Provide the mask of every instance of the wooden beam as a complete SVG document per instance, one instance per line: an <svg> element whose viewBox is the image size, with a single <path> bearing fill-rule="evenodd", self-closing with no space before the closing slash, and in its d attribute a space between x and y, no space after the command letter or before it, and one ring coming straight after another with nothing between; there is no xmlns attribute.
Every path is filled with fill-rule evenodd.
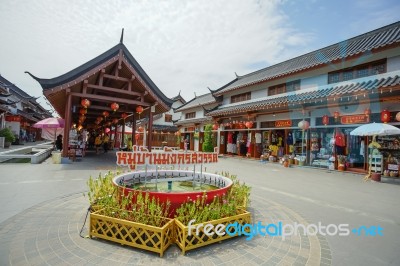
<svg viewBox="0 0 400 266"><path fill-rule="evenodd" d="M112 97L99 95L91 94L75 93L71 93L72 96L86 98L108 102L114 102L130 104L137 105L149 106L151 105L150 103L146 103L134 100L132 100L121 98Z"/></svg>
<svg viewBox="0 0 400 266"><path fill-rule="evenodd" d="M127 78L116 76L111 75L107 74L104 74L104 77L107 78L116 80L120 81L129 82L132 80Z"/></svg>
<svg viewBox="0 0 400 266"><path fill-rule="evenodd" d="M99 86L103 86L103 78L105 74L105 69L103 69L105 68L101 69L99 76L99 83L98 81Z"/></svg>
<svg viewBox="0 0 400 266"><path fill-rule="evenodd" d="M87 89L88 81L87 78L85 81L84 79L83 86L82 93L86 94L87 93Z"/></svg>
<svg viewBox="0 0 400 266"><path fill-rule="evenodd" d="M86 85L90 88L106 91L114 93L118 93L135 96L142 96L142 93L137 92L129 91L124 90L110 87L96 85L92 84L90 84Z"/></svg>

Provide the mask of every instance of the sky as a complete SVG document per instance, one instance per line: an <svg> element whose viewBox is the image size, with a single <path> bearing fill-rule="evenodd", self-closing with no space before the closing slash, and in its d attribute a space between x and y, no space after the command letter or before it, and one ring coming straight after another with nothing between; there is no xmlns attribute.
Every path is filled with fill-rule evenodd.
<svg viewBox="0 0 400 266"><path fill-rule="evenodd" d="M0 74L32 96L40 97L38 101L45 107L49 109L39 84L23 71L28 71L41 78L55 78L85 63L119 43L122 28L124 28L124 44L149 76L167 97L175 97L181 90L181 95L188 101L194 97L194 93L201 95L209 92L207 88L218 89L235 78L235 73L243 75L283 61L330 45L400 20L400 1L396 0L303 0L187 0L142 0L87 1L77 0L2 0L0 4Z"/></svg>

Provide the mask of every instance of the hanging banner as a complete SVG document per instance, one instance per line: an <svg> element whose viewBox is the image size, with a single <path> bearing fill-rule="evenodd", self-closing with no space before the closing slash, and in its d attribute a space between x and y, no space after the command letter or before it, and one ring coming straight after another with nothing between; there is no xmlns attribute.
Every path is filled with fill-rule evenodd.
<svg viewBox="0 0 400 266"><path fill-rule="evenodd" d="M278 120L276 121L275 122L275 127L291 127L292 125L292 121L290 120Z"/></svg>
<svg viewBox="0 0 400 266"><path fill-rule="evenodd" d="M357 124L368 123L369 121L368 117L363 114L359 114L361 115L353 115L341 116L341 124Z"/></svg>

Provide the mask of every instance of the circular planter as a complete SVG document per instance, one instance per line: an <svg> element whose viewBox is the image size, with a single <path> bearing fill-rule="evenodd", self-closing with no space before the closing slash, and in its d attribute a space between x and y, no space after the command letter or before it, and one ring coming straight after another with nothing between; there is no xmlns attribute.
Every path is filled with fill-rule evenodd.
<svg viewBox="0 0 400 266"><path fill-rule="evenodd" d="M130 192L135 193L142 193L143 197L147 192L152 197L158 199L163 203L170 202L170 218L173 218L176 209L189 200L194 201L199 197L206 195L206 201L208 204L212 202L215 197L225 195L231 187L233 183L231 179L220 175L202 172L204 180L206 180L205 185L209 182L211 184L223 181L225 185L214 190L206 191L199 190L197 191L175 192L170 191L162 192L148 191L124 187L121 183L125 180L155 176L155 171L147 171L147 174L143 171L138 171L133 173L126 173L116 176L113 180L114 185L117 186L121 193L126 195ZM162 170L158 171L159 181L162 182L163 176L190 177L193 175L193 171L173 170ZM200 177L200 173L196 171L196 182ZM135 198L132 199L134 202Z"/></svg>

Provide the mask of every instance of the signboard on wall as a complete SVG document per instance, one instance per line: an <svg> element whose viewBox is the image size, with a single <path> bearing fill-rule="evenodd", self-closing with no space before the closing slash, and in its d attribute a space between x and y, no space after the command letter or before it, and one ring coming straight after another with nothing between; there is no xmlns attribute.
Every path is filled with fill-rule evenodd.
<svg viewBox="0 0 400 266"><path fill-rule="evenodd" d="M341 124L357 124L368 123L369 121L368 116L364 115L365 114L362 114L358 115L353 115L341 116Z"/></svg>
<svg viewBox="0 0 400 266"><path fill-rule="evenodd" d="M21 121L21 117L16 115L7 115L6 117L5 115L5 120L9 122L19 122Z"/></svg>
<svg viewBox="0 0 400 266"><path fill-rule="evenodd" d="M292 121L290 120L278 120L276 121L275 122L275 127L291 127L292 125Z"/></svg>

